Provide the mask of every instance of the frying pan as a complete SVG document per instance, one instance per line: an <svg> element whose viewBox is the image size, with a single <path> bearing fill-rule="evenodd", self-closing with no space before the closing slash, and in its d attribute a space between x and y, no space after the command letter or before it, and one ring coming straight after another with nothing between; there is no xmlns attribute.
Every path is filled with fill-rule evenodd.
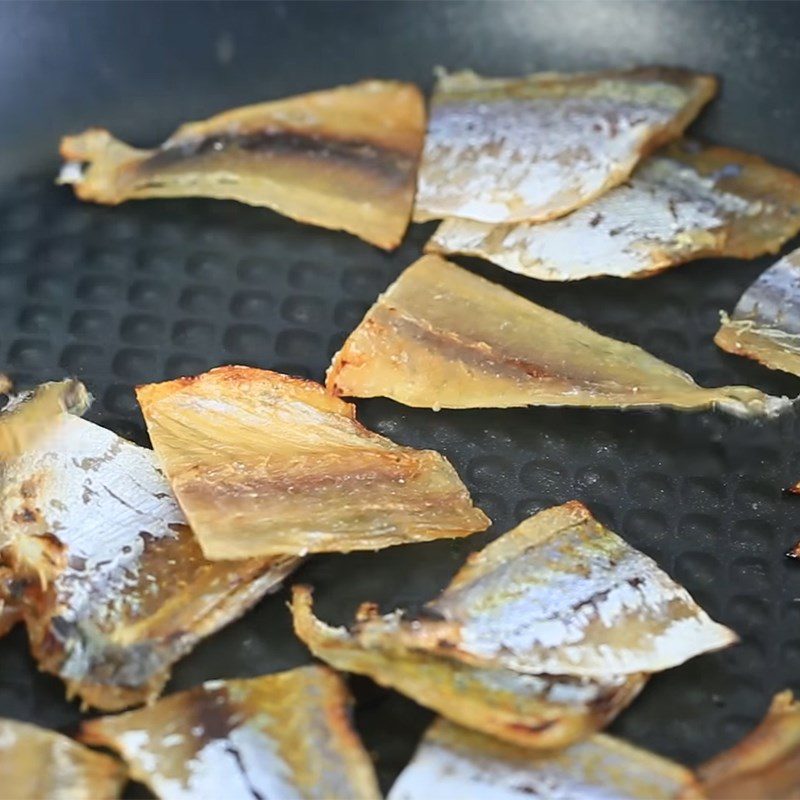
<svg viewBox="0 0 800 800"><path fill-rule="evenodd" d="M141 202L110 208L78 203L70 190L53 186L58 136L96 123L139 145L156 145L179 123L238 105L372 77L407 78L429 89L435 64L509 76L542 69L589 69L653 63L680 65L720 75L723 91L692 130L704 138L757 152L782 165L799 169L800 104L794 99L800 66L800 5L788 3L510 3L94 3L0 3L0 362L21 385L72 374L84 379L98 399L89 417L144 445L148 442L131 387L228 363L249 364L320 379L331 355L377 295L419 253L433 226L414 226L398 251L388 255L346 235L294 223L263 209L203 200ZM469 552L542 507L578 497L599 517L682 582L712 615L741 634L742 644L657 676L611 731L691 766L735 742L761 717L772 693L788 686L800 692L800 568L782 555L800 536L800 503L780 490L800 477L797 417L791 413L769 422L739 421L722 415L553 409L426 411L373 399L358 404L363 423L402 443L439 449L450 458L494 524L488 533L462 540L311 559L295 578L315 586L320 616L331 623L346 623L362 600L413 608L439 591ZM741 292L773 258L700 261L644 281L597 280L568 285L531 281L474 260L460 260L471 269L612 336L636 343L709 383L750 383L774 394L800 394L798 381L723 353L712 344L719 308L730 309ZM177 666L169 690L187 688L206 679L256 675L300 665L309 655L292 634L282 591L206 642ZM0 713L72 733L81 716L56 679L37 673L20 629L0 642ZM384 789L406 762L431 715L411 701L355 678L357 727L375 758Z"/></svg>

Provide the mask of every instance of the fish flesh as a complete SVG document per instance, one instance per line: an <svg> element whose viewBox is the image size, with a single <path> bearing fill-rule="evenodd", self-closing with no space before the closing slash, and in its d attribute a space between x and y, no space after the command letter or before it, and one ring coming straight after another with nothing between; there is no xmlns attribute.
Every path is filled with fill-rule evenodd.
<svg viewBox="0 0 800 800"><path fill-rule="evenodd" d="M468 492L449 462L437 452L403 447L363 427L355 419L355 407L327 394L320 384L265 370L231 366L218 368L198 376L138 387L137 394L155 451L207 559L218 559L379 549L387 546L464 536L488 527L489 519L473 505Z"/></svg>
<svg viewBox="0 0 800 800"><path fill-rule="evenodd" d="M426 255L413 264L381 295L334 358L327 375L328 390L337 396L362 397L385 396L409 406L435 408L510 407L536 405L617 408L667 406L685 411L713 407L740 416L772 415L792 406L786 398L773 398L752 387L730 386L707 389L698 386L689 375L635 346L606 337L435 255Z"/></svg>
<svg viewBox="0 0 800 800"><path fill-rule="evenodd" d="M341 679L333 671L315 665L246 680L210 681L194 689L163 698L150 707L83 723L82 740L116 750L128 764L133 778L146 784L163 800L193 800L197 798L303 798L307 800L377 800L381 797L372 764L348 718L351 700Z"/></svg>
<svg viewBox="0 0 800 800"><path fill-rule="evenodd" d="M256 206L267 207L299 221L348 232L387 250L398 246L409 223L414 198L417 168L425 131L425 104L419 89L410 83L371 80L235 109L201 121L182 125L166 142L152 150L136 149L114 138L107 130L93 128L61 140L61 154L66 161L58 182L72 185L79 199L114 205L130 199L192 197L230 199Z"/></svg>
<svg viewBox="0 0 800 800"><path fill-rule="evenodd" d="M716 78L679 69L647 67L628 70L575 74L541 73L519 78L484 78L471 71L439 74L431 105L430 118L422 157L414 215L415 222L455 217L490 223L541 221L557 218L588 203L625 180L643 156L679 136L716 92Z"/></svg>

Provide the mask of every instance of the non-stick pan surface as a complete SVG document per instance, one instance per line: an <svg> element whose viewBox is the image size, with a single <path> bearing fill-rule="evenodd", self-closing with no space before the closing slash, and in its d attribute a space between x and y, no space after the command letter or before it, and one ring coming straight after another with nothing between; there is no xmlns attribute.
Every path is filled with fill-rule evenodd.
<svg viewBox="0 0 800 800"><path fill-rule="evenodd" d="M429 89L435 64L499 74L665 62L715 72L724 88L694 130L714 141L753 150L783 165L798 169L800 5L771 3L438 3L104 4L5 3L0 6L0 362L21 385L74 373L85 380L98 399L89 417L143 444L147 440L131 386L231 363L251 364L320 379L331 355L380 291L418 255L433 226L414 226L401 248L390 256L346 235L294 223L262 209L211 201L149 201L108 208L78 203L68 189L53 186L58 135L98 123L142 146L157 143L179 123L233 106L369 77L409 78ZM712 615L741 634L741 645L657 676L612 731L690 765L733 743L761 716L772 693L787 686L800 691L800 567L782 555L800 536L800 503L780 490L800 477L797 415L758 424L717 415L546 409L431 412L377 400L358 404L365 424L403 443L440 449L451 459L494 524L489 533L464 540L396 548L378 553L314 558L295 577L316 587L320 615L330 622L346 622L362 599L378 601L385 609L421 603L441 588L469 552L540 508L576 497L585 501L600 518L683 582ZM740 293L772 258L752 262L704 261L643 281L598 280L569 285L529 281L475 260L461 262L514 290L611 335L639 344L708 383L750 383L773 393L799 394L800 382L723 353L712 344L719 308L730 309ZM300 665L309 655L292 634L283 591L202 645L177 667L170 691L213 678L255 675ZM0 642L0 714L71 732L81 716L57 680L37 673L20 629ZM393 693L356 678L356 721L387 787L408 758L430 714Z"/></svg>

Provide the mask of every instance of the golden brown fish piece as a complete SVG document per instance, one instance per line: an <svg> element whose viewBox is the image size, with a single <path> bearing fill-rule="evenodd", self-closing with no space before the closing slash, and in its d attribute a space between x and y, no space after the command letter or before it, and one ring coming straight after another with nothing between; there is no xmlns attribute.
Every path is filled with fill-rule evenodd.
<svg viewBox="0 0 800 800"><path fill-rule="evenodd" d="M62 139L61 154L67 161L58 181L73 184L78 198L112 205L136 198L212 197L268 207L297 220L351 233L384 249L397 247L408 225L414 198L416 173L425 131L425 107L421 93L413 84L374 80L231 110L204 121L184 124L163 144L154 150L134 149L100 128Z"/></svg>
<svg viewBox="0 0 800 800"><path fill-rule="evenodd" d="M506 407L536 405L628 408L662 406L691 410L715 407L740 416L773 414L791 405L789 400L769 396L752 387L732 386L709 389L698 387L689 375L635 346L605 337L578 323L534 303L437 256L428 255L414 263L382 294L334 358L327 376L327 388L335 395L359 397L385 396L410 406L440 408Z"/></svg>
<svg viewBox="0 0 800 800"><path fill-rule="evenodd" d="M602 680L565 676L521 674L504 668L482 669L457 660L410 649L401 644L385 641L375 646L366 645L358 635L358 629L332 628L314 617L309 587L294 586L292 607L295 631L317 657L339 670L367 675L381 685L395 689L459 724L525 747L540 748L564 747L605 726L636 697L646 681L646 675L608 676ZM359 612L359 620L376 619L390 628L400 622L399 614L380 618L373 606L364 606Z"/></svg>
<svg viewBox="0 0 800 800"><path fill-rule="evenodd" d="M165 697L149 708L84 722L82 738L89 743L106 746L118 751L129 765L132 777L147 784L163 800L189 800L193 798L301 798L309 800L371 800L381 798L372 765L348 718L351 700L341 679L328 668L310 666L247 680L211 681L189 691Z"/></svg>
<svg viewBox="0 0 800 800"><path fill-rule="evenodd" d="M232 366L218 368L199 376L139 387L137 393L154 448L206 557L213 559L319 552L345 552L469 535L488 526L489 518L472 505L468 492L451 465L437 452L400 446L358 424L353 406L327 394L319 384L264 370Z"/></svg>
<svg viewBox="0 0 800 800"><path fill-rule="evenodd" d="M686 141L673 145L644 161L627 182L563 218L542 223L491 224L454 218L443 222L425 248L427 252L468 254L485 258L508 270L542 280L569 281L604 275L623 277L645 277L690 260L713 256L748 258L774 251L800 230L800 175L775 167L758 157L724 147L706 147Z"/></svg>
<svg viewBox="0 0 800 800"><path fill-rule="evenodd" d="M419 178L414 220L418 221L455 217L491 223L552 220L588 203L628 178L641 157L679 136L716 92L715 78L677 69L651 67L630 70L574 74L540 73L521 78L483 78L470 71L440 74L433 97Z"/></svg>
<svg viewBox="0 0 800 800"><path fill-rule="evenodd" d="M119 797L127 779L125 767L115 758L92 750L58 733L30 724L8 719L0 719L0 783L2 795L13 800L112 800Z"/></svg>
<svg viewBox="0 0 800 800"><path fill-rule="evenodd" d="M566 749L548 752L536 752L517 747L457 726L439 718L427 731L412 760L391 788L387 800L429 800L434 797L479 800L490 797L505 800L550 800L557 798L589 800L697 800L703 797L691 772L680 765L609 736L598 734Z"/></svg>
<svg viewBox="0 0 800 800"><path fill-rule="evenodd" d="M784 691L774 697L766 717L749 735L737 745L707 762L698 769L698 775L704 795L711 800L797 800L800 796L800 704L794 700L791 691Z"/></svg>
<svg viewBox="0 0 800 800"><path fill-rule="evenodd" d="M13 383L11 379L6 374L0 373L0 394L7 394L11 391L13 387Z"/></svg>

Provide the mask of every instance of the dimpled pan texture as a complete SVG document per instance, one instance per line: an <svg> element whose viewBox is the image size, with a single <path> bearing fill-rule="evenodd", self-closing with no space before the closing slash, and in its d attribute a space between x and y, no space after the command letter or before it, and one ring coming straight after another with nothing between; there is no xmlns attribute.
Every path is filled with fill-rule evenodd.
<svg viewBox="0 0 800 800"><path fill-rule="evenodd" d="M349 720L350 697L340 677L325 667L311 666L247 680L211 681L189 691L167 697L148 708L86 722L83 726L83 740L117 750L129 765L133 777L147 784L163 800L193 800L197 798L260 798L264 800L378 800L380 796L372 764Z"/></svg>
<svg viewBox="0 0 800 800"><path fill-rule="evenodd" d="M2 795L10 800L112 800L118 797L126 780L126 770L116 758L96 752L58 733L29 724L9 719L0 719L0 783Z"/></svg>
<svg viewBox="0 0 800 800"><path fill-rule="evenodd" d="M359 397L385 396L410 406L437 408L505 407L535 405L603 407L637 407L670 406L684 411L715 407L740 416L771 414L790 406L788 400L770 397L751 387L731 386L709 389L699 387L688 374L654 357L639 347L608 338L432 254L413 263L378 299L335 357L327 374L328 389L337 395Z"/></svg>
<svg viewBox="0 0 800 800"><path fill-rule="evenodd" d="M269 371L242 367L221 367L196 377L138 387L137 394L154 448L206 557L214 559L317 552L344 552L463 536L486 528L490 520L472 504L467 490L448 461L437 452L403 447L361 426L355 419L355 407L327 394L319 384Z"/></svg>
<svg viewBox="0 0 800 800"><path fill-rule="evenodd" d="M416 221L457 217L492 223L538 221L556 218L588 203L627 178L643 155L678 137L716 91L716 79L678 69L653 68L578 74L543 73L512 79L483 78L470 71L440 75L433 97L420 174L414 217Z"/></svg>
<svg viewBox="0 0 800 800"><path fill-rule="evenodd" d="M490 224L454 218L443 222L425 248L429 252L477 255L513 272L542 280L566 281L606 275L621 277L645 277L694 259L713 256L749 258L777 250L800 229L800 177L773 166L758 157L724 147L707 147L687 141L672 145L645 160L627 181L584 207L560 219L542 223Z"/></svg>
<svg viewBox="0 0 800 800"><path fill-rule="evenodd" d="M429 729L410 763L400 775L388 795L388 800L428 800L433 797L483 800L490 797L499 800L629 800L686 800L703 797L690 771L674 763L609 736L601 734L563 750L541 753L532 752L459 727L440 718Z"/></svg>
<svg viewBox="0 0 800 800"><path fill-rule="evenodd" d="M408 224L414 197L416 172L425 130L425 105L419 90L411 84L388 81L365 81L356 84L231 110L204 121L184 124L163 144L154 150L135 149L115 139L109 132L96 128L62 139L61 154L67 161L59 181L73 184L80 199L113 205L133 198L205 197L228 199L270 208L303 222L347 231L383 248L392 249L399 244Z"/></svg>

